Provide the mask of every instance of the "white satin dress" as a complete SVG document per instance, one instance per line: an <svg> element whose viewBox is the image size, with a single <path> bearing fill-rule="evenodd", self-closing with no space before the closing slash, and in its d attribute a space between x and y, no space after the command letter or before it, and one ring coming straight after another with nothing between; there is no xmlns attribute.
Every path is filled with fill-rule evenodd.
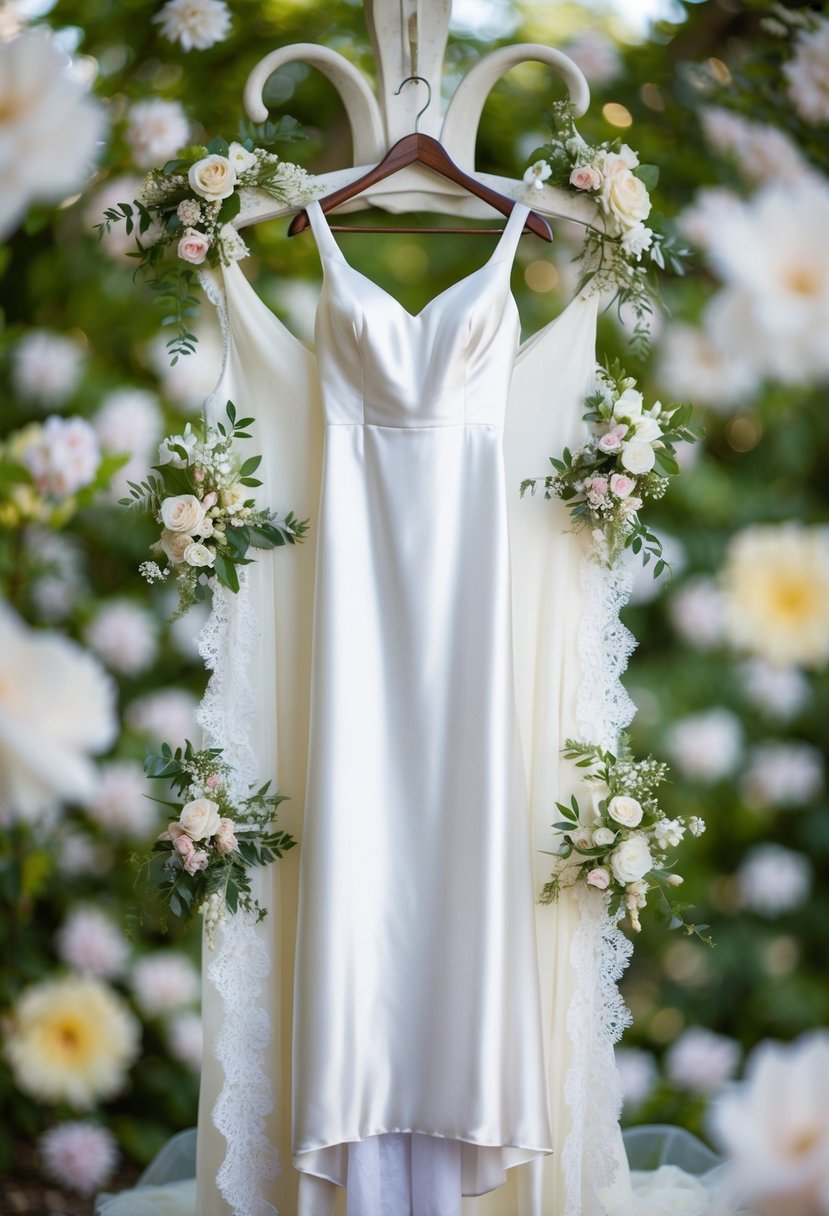
<svg viewBox="0 0 829 1216"><path fill-rule="evenodd" d="M503 448L504 419L519 337L518 312L509 288L511 263L529 208L516 204L491 259L413 314L346 262L316 202L307 208L325 271L315 340L325 428L315 582L308 772L301 855L293 1035L293 1137L296 1168L355 1190L358 1175L383 1153L410 1157L430 1189L455 1196L451 1209L434 1197L414 1209L425 1213L459 1211L460 1195L488 1192L503 1184L506 1169L552 1151L542 1038L527 800L514 691L510 564ZM348 1212L362 1213L356 1193Z"/></svg>

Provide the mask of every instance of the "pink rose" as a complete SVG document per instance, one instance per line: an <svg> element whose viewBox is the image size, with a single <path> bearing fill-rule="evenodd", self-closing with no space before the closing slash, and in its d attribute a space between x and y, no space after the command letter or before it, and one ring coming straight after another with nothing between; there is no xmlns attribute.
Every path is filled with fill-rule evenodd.
<svg viewBox="0 0 829 1216"><path fill-rule="evenodd" d="M214 506L218 499L218 495L215 491L211 491L206 495L202 501L202 506L205 511Z"/></svg>
<svg viewBox="0 0 829 1216"><path fill-rule="evenodd" d="M626 498L632 493L635 488L635 483L634 479L624 474L615 473L610 477L610 489L618 498Z"/></svg>
<svg viewBox="0 0 829 1216"><path fill-rule="evenodd" d="M598 444L600 451L607 453L614 453L621 450L622 440L616 429L608 432L600 437Z"/></svg>
<svg viewBox="0 0 829 1216"><path fill-rule="evenodd" d="M571 185L580 190L590 190L597 189L601 186L603 179L601 172L596 168L588 166L573 168L569 180Z"/></svg>
<svg viewBox="0 0 829 1216"><path fill-rule="evenodd" d="M206 785L209 789L214 790L221 784L221 775L218 773L214 773L209 776L206 781Z"/></svg>
<svg viewBox="0 0 829 1216"><path fill-rule="evenodd" d="M216 846L219 854L226 854L234 851L237 847L237 839L234 832L234 825L233 821L227 818L220 819L218 830L215 835Z"/></svg>
<svg viewBox="0 0 829 1216"><path fill-rule="evenodd" d="M592 478L588 481L586 486L588 493L597 497L603 497L607 494L608 488L608 482L605 477L597 476Z"/></svg>
<svg viewBox="0 0 829 1216"><path fill-rule="evenodd" d="M179 258L192 264L203 264L210 246L210 241L206 235L193 228L186 228L177 246L177 253Z"/></svg>
<svg viewBox="0 0 829 1216"><path fill-rule="evenodd" d="M168 830L175 851L186 866L187 861L196 849L192 840L187 833L182 830L178 824L171 824Z"/></svg>
<svg viewBox="0 0 829 1216"><path fill-rule="evenodd" d="M184 861L184 867L187 873L192 875L206 868L208 864L208 854L203 850L197 850L193 849L189 854Z"/></svg>
<svg viewBox="0 0 829 1216"><path fill-rule="evenodd" d="M589 871L586 880L587 884L592 886L600 890L606 890L610 884L611 877L609 871L606 867L600 866Z"/></svg>

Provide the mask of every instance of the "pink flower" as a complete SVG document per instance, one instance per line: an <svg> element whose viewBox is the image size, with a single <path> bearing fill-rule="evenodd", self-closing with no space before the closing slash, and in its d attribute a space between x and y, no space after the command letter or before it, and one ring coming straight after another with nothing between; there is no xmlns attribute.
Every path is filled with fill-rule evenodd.
<svg viewBox="0 0 829 1216"><path fill-rule="evenodd" d="M169 823L168 829L158 839L172 841L174 850L186 865L187 861L196 850L190 835L177 823Z"/></svg>
<svg viewBox="0 0 829 1216"><path fill-rule="evenodd" d="M600 451L607 453L614 453L620 451L622 446L622 441L627 432L627 426L619 424L615 426L605 434L600 437L598 444Z"/></svg>
<svg viewBox="0 0 829 1216"><path fill-rule="evenodd" d="M606 867L600 866L589 871L586 878L587 884L592 886L600 890L606 890L610 884L611 878L609 870Z"/></svg>
<svg viewBox="0 0 829 1216"><path fill-rule="evenodd" d="M210 241L206 235L193 228L186 228L178 243L177 252L179 258L192 264L203 264L210 246Z"/></svg>
<svg viewBox="0 0 829 1216"><path fill-rule="evenodd" d="M571 185L580 190L592 190L597 189L601 186L603 179L603 175L597 168L589 166L582 166L573 169L569 179Z"/></svg>
<svg viewBox="0 0 829 1216"><path fill-rule="evenodd" d="M204 850L198 850L192 849L184 861L184 867L187 873L192 875L206 868L209 860L208 855Z"/></svg>
<svg viewBox="0 0 829 1216"><path fill-rule="evenodd" d="M598 497L603 497L607 494L608 486L608 482L605 477L597 476L588 480L586 487L589 494Z"/></svg>
<svg viewBox="0 0 829 1216"><path fill-rule="evenodd" d="M214 790L221 784L221 775L218 773L214 773L209 776L206 781L206 784L209 789Z"/></svg>
<svg viewBox="0 0 829 1216"><path fill-rule="evenodd" d="M237 839L234 832L234 822L226 817L219 820L219 826L215 836L217 850L221 854L225 854L234 851L237 847Z"/></svg>
<svg viewBox="0 0 829 1216"><path fill-rule="evenodd" d="M635 480L624 474L616 473L611 476L610 481L610 489L618 498L626 498L632 493L635 488Z"/></svg>
<svg viewBox="0 0 829 1216"><path fill-rule="evenodd" d="M51 1129L42 1136L38 1146L47 1171L59 1184L85 1196L93 1194L106 1184L113 1174L118 1158L118 1153L115 1142L110 1132L93 1124L78 1121L64 1123Z"/></svg>
<svg viewBox="0 0 829 1216"><path fill-rule="evenodd" d="M202 501L202 507L205 511L214 506L217 501L218 497L217 493L215 491L211 491L206 495Z"/></svg>

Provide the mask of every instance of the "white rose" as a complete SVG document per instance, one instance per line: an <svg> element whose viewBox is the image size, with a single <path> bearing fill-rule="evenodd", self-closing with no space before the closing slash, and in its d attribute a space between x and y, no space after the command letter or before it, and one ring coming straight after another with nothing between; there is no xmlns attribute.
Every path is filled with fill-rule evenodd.
<svg viewBox="0 0 829 1216"><path fill-rule="evenodd" d="M630 256L635 257L637 261L641 261L641 255L649 249L653 242L653 231L642 223L638 222L631 227L625 230L621 237L621 244L623 248Z"/></svg>
<svg viewBox="0 0 829 1216"><path fill-rule="evenodd" d="M172 564L181 564L184 560L185 551L192 542L192 536L188 533L173 532L168 529L164 529L161 535L159 543L162 550Z"/></svg>
<svg viewBox="0 0 829 1216"><path fill-rule="evenodd" d="M249 494L248 489L237 482L221 491L221 504L224 509L233 513L243 506Z"/></svg>
<svg viewBox="0 0 829 1216"><path fill-rule="evenodd" d="M611 880L611 875L609 870L603 866L592 868L587 875L586 880L587 884L592 886L600 890L605 890L609 887Z"/></svg>
<svg viewBox="0 0 829 1216"><path fill-rule="evenodd" d="M165 528L173 532L188 533L197 533L203 521L204 511L198 498L190 493L165 498L161 504L160 515Z"/></svg>
<svg viewBox="0 0 829 1216"><path fill-rule="evenodd" d="M637 419L641 416L643 407L643 396L641 392L632 388L627 388L620 395L613 408L613 414L615 418L630 421Z"/></svg>
<svg viewBox="0 0 829 1216"><path fill-rule="evenodd" d="M217 804L207 798L201 798L190 802L182 808L178 821L180 826L192 840L199 841L212 837L218 830L221 818Z"/></svg>
<svg viewBox="0 0 829 1216"><path fill-rule="evenodd" d="M637 153L626 144L622 144L619 151L618 156L631 171L639 165L639 158Z"/></svg>
<svg viewBox="0 0 829 1216"><path fill-rule="evenodd" d="M643 878L652 869L653 861L646 838L642 833L634 833L616 847L610 857L610 861L614 876L622 884L634 883Z"/></svg>
<svg viewBox="0 0 829 1216"><path fill-rule="evenodd" d="M188 422L184 432L164 439L158 447L158 460L160 465L169 464L173 467L184 468L189 464L193 449L197 443L197 437L192 431ZM176 447L182 447L188 454L187 459L183 459L177 452L172 449Z"/></svg>
<svg viewBox="0 0 829 1216"><path fill-rule="evenodd" d="M584 828L579 828L570 835L574 846L580 849L588 849L592 847L592 833L588 830Z"/></svg>
<svg viewBox="0 0 829 1216"><path fill-rule="evenodd" d="M236 170L229 159L217 154L213 154L194 163L189 169L188 178L191 187L195 193L209 201L222 200L232 194L236 183Z"/></svg>
<svg viewBox="0 0 829 1216"><path fill-rule="evenodd" d="M605 210L615 218L622 230L633 227L637 222L645 220L651 211L651 204L647 189L642 181L635 177L622 158L614 154L608 154L603 167L605 175L601 193L601 199Z"/></svg>
<svg viewBox="0 0 829 1216"><path fill-rule="evenodd" d="M186 228L177 245L177 254L180 259L198 266L204 262L210 247L210 239L203 233L192 227Z"/></svg>
<svg viewBox="0 0 829 1216"><path fill-rule="evenodd" d="M597 847L605 847L611 845L615 839L615 833L609 828L603 826L594 830L592 834L593 845Z"/></svg>
<svg viewBox="0 0 829 1216"><path fill-rule="evenodd" d="M237 142L233 142L229 145L228 158L237 175L240 175L249 169L255 166L257 162L257 158L255 154L249 151L241 144Z"/></svg>
<svg viewBox="0 0 829 1216"><path fill-rule="evenodd" d="M634 439L653 443L652 442L662 437L662 432L656 419L647 415L637 419L634 425L635 434Z"/></svg>
<svg viewBox="0 0 829 1216"><path fill-rule="evenodd" d="M215 552L199 542L192 541L186 548L183 556L186 563L191 566L196 567L204 567L213 566L215 559Z"/></svg>
<svg viewBox="0 0 829 1216"><path fill-rule="evenodd" d="M610 817L623 826L629 828L635 827L641 822L643 813L641 805L636 799L627 796L617 795L610 800L607 810Z"/></svg>
<svg viewBox="0 0 829 1216"><path fill-rule="evenodd" d="M624 468L635 475L646 473L652 469L655 463L655 453L650 443L633 440L624 445L620 460Z"/></svg>

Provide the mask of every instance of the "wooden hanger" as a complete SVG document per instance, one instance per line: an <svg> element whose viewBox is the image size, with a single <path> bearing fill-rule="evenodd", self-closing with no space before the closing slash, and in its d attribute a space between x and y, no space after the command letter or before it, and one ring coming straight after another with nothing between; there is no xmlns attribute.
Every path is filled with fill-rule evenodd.
<svg viewBox="0 0 829 1216"><path fill-rule="evenodd" d="M414 164L420 164L453 182L491 206L505 216L509 216L516 204L515 200L494 190L467 174L454 163L441 143L433 137L420 133L418 129L419 119L431 102L432 92L430 82L422 76L409 76L401 84L397 93L409 82L420 81L426 84L428 91L427 102L415 118L415 132L405 136L394 144L379 163L365 174L318 201L323 212L327 213L405 167ZM338 231L397 232L486 233L501 230L489 228L462 228L414 229L410 227L364 227L332 225L332 229ZM548 241L554 240L548 221L534 211L529 211L526 219L525 230L530 231ZM288 235L293 236L305 230L309 224L307 213L304 209L295 216L288 228Z"/></svg>

